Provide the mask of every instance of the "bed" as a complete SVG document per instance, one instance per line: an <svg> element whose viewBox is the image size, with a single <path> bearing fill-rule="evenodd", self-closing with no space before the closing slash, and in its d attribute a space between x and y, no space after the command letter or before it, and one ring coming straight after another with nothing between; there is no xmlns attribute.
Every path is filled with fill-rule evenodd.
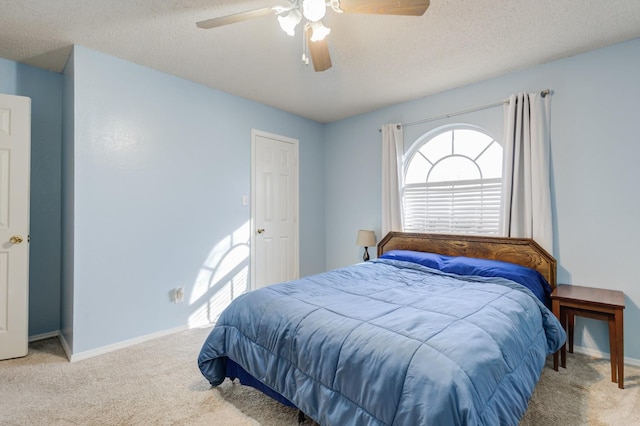
<svg viewBox="0 0 640 426"><path fill-rule="evenodd" d="M524 413L548 355L557 351L564 342L565 334L560 324L546 306L548 294L556 284L556 261L531 239L520 239L391 232L378 244L378 259L246 293L234 300L223 313L202 346L198 360L201 372L213 386L219 385L228 377L257 388L285 404L294 406L321 425L517 424Z"/></svg>

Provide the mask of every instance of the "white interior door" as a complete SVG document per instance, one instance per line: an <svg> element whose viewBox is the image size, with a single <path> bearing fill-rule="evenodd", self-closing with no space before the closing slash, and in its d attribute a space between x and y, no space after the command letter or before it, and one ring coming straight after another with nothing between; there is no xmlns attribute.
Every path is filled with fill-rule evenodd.
<svg viewBox="0 0 640 426"><path fill-rule="evenodd" d="M298 140L292 139L253 130L252 135L252 219L253 231L251 242L252 288L255 289L276 283L295 279L299 277L298 198Z"/></svg>
<svg viewBox="0 0 640 426"><path fill-rule="evenodd" d="M30 112L31 100L27 98L0 94L0 360L24 356L28 353L28 260L29 204L30 152Z"/></svg>

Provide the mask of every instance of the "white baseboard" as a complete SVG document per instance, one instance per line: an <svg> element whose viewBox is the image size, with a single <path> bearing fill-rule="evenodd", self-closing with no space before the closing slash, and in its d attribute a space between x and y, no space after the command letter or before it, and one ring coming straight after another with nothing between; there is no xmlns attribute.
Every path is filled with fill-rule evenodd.
<svg viewBox="0 0 640 426"><path fill-rule="evenodd" d="M29 343L50 338L57 337L68 359L72 362L78 361L107 353L160 337L189 329L187 326L182 326L127 340L76 354L73 354L71 348L61 332L57 331L30 336L28 340Z"/></svg>
<svg viewBox="0 0 640 426"><path fill-rule="evenodd" d="M60 332L61 331L57 330L55 331L41 334L30 336L29 335L28 341L29 343L54 337L60 336Z"/></svg>
<svg viewBox="0 0 640 426"><path fill-rule="evenodd" d="M167 335L182 331L187 330L189 326L183 326L165 330L116 343L87 351L71 354L67 344L65 348L65 343L62 343L68 358L71 362L75 362L111 352L117 350ZM64 342L62 338L60 342Z"/></svg>
<svg viewBox="0 0 640 426"><path fill-rule="evenodd" d="M73 354L61 331L57 331L35 335L29 337L29 342L32 342L49 338L56 337L59 339L68 359L72 362L78 361L107 353L160 337L178 332L183 331L189 328L188 326L182 326L131 339L77 354ZM610 359L609 353L605 353L597 350L580 346L574 346L574 352L596 358ZM625 364L640 367L640 359L625 357Z"/></svg>
<svg viewBox="0 0 640 426"><path fill-rule="evenodd" d="M71 348L65 338L63 333L59 333L58 338L60 342L68 360L71 360L72 353Z"/></svg>
<svg viewBox="0 0 640 426"><path fill-rule="evenodd" d="M610 354L602 352L598 350L593 349L580 346L574 346L574 352L596 358L610 359ZM625 364L640 367L640 360L635 358L625 357L624 362Z"/></svg>

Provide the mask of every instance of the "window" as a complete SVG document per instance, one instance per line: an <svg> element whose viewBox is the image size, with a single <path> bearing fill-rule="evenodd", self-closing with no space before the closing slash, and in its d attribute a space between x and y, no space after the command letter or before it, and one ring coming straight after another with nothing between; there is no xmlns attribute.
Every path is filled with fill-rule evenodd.
<svg viewBox="0 0 640 426"><path fill-rule="evenodd" d="M503 148L497 141L481 129L470 126L457 125L438 129L425 135L415 143L407 158L405 165L404 185L402 193L404 230L416 232L468 234L499 234L501 204Z"/></svg>

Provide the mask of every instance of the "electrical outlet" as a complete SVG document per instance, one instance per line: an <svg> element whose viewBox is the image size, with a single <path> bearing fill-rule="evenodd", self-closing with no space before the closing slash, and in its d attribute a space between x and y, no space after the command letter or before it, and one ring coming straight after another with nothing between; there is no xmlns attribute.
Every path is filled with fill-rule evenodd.
<svg viewBox="0 0 640 426"><path fill-rule="evenodd" d="M170 298L173 303L180 303L184 301L184 291L183 287L178 287L170 291Z"/></svg>

